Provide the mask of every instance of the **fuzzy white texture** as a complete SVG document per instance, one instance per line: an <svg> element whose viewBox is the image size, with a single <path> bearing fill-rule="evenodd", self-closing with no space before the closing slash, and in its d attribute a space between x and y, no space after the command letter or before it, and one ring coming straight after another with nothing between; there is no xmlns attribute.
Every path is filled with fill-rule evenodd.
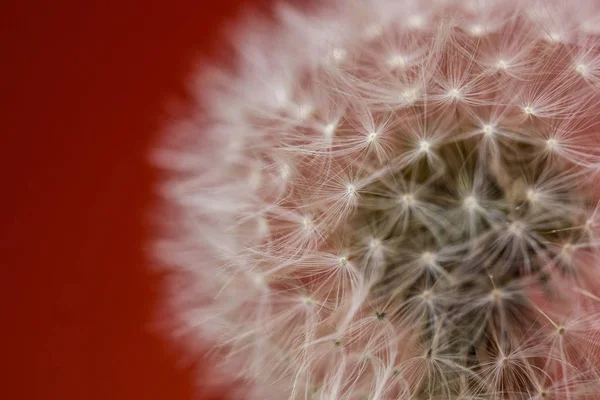
<svg viewBox="0 0 600 400"><path fill-rule="evenodd" d="M156 256L171 269L171 304L178 321L178 332L187 338L192 353L195 342L214 346L214 356L222 375L243 389L233 397L248 399L371 399L599 399L600 391L600 5L597 1L471 0L339 0L302 11L289 6L278 6L275 20L257 20L241 29L232 41L239 54L234 66L200 71L194 94L201 106L186 119L173 124L154 160L169 173L162 190L169 213L162 236L156 242Z"/></svg>

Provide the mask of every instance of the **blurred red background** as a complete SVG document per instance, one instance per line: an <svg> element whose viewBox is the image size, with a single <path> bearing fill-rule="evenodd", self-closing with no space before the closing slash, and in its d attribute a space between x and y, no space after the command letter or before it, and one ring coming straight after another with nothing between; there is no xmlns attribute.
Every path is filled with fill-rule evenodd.
<svg viewBox="0 0 600 400"><path fill-rule="evenodd" d="M147 154L168 114L169 101L184 95L185 82L199 56L209 55L218 47L219 31L240 9L241 0L148 1L81 1L61 0L16 2L3 11L0 22L2 49L1 71L3 180L0 249L2 256L2 333L4 346L1 377L3 398L26 399L192 399L197 374L190 365L180 363L180 356L168 342L152 332L152 323L160 298L160 277L151 271L143 250L148 234L145 221L152 201L156 174L148 164Z"/></svg>

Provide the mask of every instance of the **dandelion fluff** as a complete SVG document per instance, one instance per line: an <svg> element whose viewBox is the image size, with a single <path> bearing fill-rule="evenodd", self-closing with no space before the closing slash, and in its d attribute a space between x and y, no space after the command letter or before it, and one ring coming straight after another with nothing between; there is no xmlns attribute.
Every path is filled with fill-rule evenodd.
<svg viewBox="0 0 600 400"><path fill-rule="evenodd" d="M167 173L161 192L167 212L154 252L169 271L171 313L177 317L177 332L195 342L210 343L221 379L238 382L234 398L258 399L383 400L426 399L600 399L600 53L600 7L592 0L569 6L561 0L418 0L341 0L317 3L302 10L286 5L277 6L274 20L256 20L244 26L231 40L237 51L233 67L200 71L196 87L199 107L187 119L174 123L155 152L154 161Z"/></svg>

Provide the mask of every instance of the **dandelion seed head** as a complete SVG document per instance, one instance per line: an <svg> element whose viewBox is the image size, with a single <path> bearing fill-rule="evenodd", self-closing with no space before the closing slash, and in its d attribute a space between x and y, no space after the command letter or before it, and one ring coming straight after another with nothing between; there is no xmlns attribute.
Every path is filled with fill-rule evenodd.
<svg viewBox="0 0 600 400"><path fill-rule="evenodd" d="M599 177L600 32L593 24L600 9L586 0L577 9L559 0L416 1L372 0L317 2L312 7L278 6L269 18L257 19L230 35L236 54L229 67L201 72L195 81L190 117L173 124L153 159L166 172L161 190L166 210L154 253L168 270L169 304L177 318L178 337L189 335L190 342L211 345L216 371L228 382L240 382L243 387L231 396L253 400L360 399L393 400L562 398L573 400L595 398L600 380L600 290Z"/></svg>

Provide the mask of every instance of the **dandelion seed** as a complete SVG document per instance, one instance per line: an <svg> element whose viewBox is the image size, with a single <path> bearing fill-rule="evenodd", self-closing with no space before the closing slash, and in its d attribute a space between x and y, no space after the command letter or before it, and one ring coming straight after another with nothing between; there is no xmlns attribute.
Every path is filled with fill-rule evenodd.
<svg viewBox="0 0 600 400"><path fill-rule="evenodd" d="M473 196L468 196L464 199L463 203L464 207L468 209L468 210L472 210L476 208L478 206L477 201L477 199Z"/></svg>
<svg viewBox="0 0 600 400"><path fill-rule="evenodd" d="M537 201L538 197L538 195L535 190L531 189L528 189L526 193L527 200L531 202L531 203L535 203Z"/></svg>
<svg viewBox="0 0 600 400"><path fill-rule="evenodd" d="M481 25L475 25L471 27L470 31L472 35L476 36L480 36L484 34L485 32L485 28Z"/></svg>
<svg viewBox="0 0 600 400"><path fill-rule="evenodd" d="M323 134L328 138L332 138L337 128L336 124L332 123L325 125L325 127L323 129Z"/></svg>
<svg viewBox="0 0 600 400"><path fill-rule="evenodd" d="M427 141L424 140L419 142L419 151L422 152L427 153L430 151L431 145L428 141Z"/></svg>
<svg viewBox="0 0 600 400"><path fill-rule="evenodd" d="M496 288L494 288L491 293L490 296L491 300L494 302L498 302L502 297L502 291Z"/></svg>
<svg viewBox="0 0 600 400"><path fill-rule="evenodd" d="M309 307L313 305L314 304L314 300L310 297L305 297L302 299L302 303Z"/></svg>
<svg viewBox="0 0 600 400"><path fill-rule="evenodd" d="M429 252L424 252L421 257L424 262L429 265L434 263L435 261L435 257L433 253Z"/></svg>
<svg viewBox="0 0 600 400"><path fill-rule="evenodd" d="M492 136L494 133L494 127L491 125L487 124L482 127L482 129L483 133L487 136Z"/></svg>
<svg viewBox="0 0 600 400"><path fill-rule="evenodd" d="M376 132L370 132L367 137L369 142L372 143L377 141L379 134Z"/></svg>
<svg viewBox="0 0 600 400"><path fill-rule="evenodd" d="M388 60L388 65L392 68L403 68L407 65L406 64L405 58L401 55L392 55Z"/></svg>
<svg viewBox="0 0 600 400"><path fill-rule="evenodd" d="M511 223L508 228L510 233L516 236L521 236L523 233L524 227L522 223L518 221Z"/></svg>
<svg viewBox="0 0 600 400"><path fill-rule="evenodd" d="M575 71L579 74L583 76L587 75L586 74L586 66L582 64L579 64L575 66Z"/></svg>
<svg viewBox="0 0 600 400"><path fill-rule="evenodd" d="M345 49L341 48L334 48L331 52L331 58L332 58L334 62L339 63L345 60L346 56L347 56L347 52Z"/></svg>
<svg viewBox="0 0 600 400"><path fill-rule="evenodd" d="M288 165L290 164L282 164L280 167L280 175L282 179L282 180L286 181L290 178L291 172L291 167Z"/></svg>
<svg viewBox="0 0 600 400"><path fill-rule="evenodd" d="M563 254L567 254L568 255L572 253L573 249L573 245L571 243L567 243L562 246L562 250L561 250Z"/></svg>
<svg viewBox="0 0 600 400"><path fill-rule="evenodd" d="M356 198L357 194L356 187L352 184L348 184L346 188L347 196L351 198L352 199Z"/></svg>
<svg viewBox="0 0 600 400"><path fill-rule="evenodd" d="M377 239L372 239L369 244L369 247L372 249L379 249L381 246L381 240Z"/></svg>
<svg viewBox="0 0 600 400"><path fill-rule="evenodd" d="M429 290L424 290L422 294L423 299L427 302L429 302L431 301L433 296L431 291Z"/></svg>
<svg viewBox="0 0 600 400"><path fill-rule="evenodd" d="M407 206L410 207L415 205L415 198L413 194L409 193L401 196L400 201Z"/></svg>
<svg viewBox="0 0 600 400"><path fill-rule="evenodd" d="M504 70L508 69L508 65L506 61L502 60L500 60L496 63L496 67L501 70Z"/></svg>
<svg viewBox="0 0 600 400"><path fill-rule="evenodd" d="M297 117L299 121L303 121L307 119L310 116L314 109L311 105L308 104L304 104L300 106L299 105L297 113Z"/></svg>
<svg viewBox="0 0 600 400"><path fill-rule="evenodd" d="M547 148L551 151L554 151L557 147L558 145L558 141L555 139L551 138L546 141Z"/></svg>
<svg viewBox="0 0 600 400"><path fill-rule="evenodd" d="M382 320L386 317L386 313L384 312L382 312L376 311L375 315L378 320Z"/></svg>
<svg viewBox="0 0 600 400"><path fill-rule="evenodd" d="M303 225L305 229L309 230L312 229L313 225L313 222L311 218L307 217L306 217L302 219L302 225Z"/></svg>
<svg viewBox="0 0 600 400"><path fill-rule="evenodd" d="M460 91L459 89L451 89L450 91L449 89L447 96L452 99L460 99L461 96Z"/></svg>
<svg viewBox="0 0 600 400"><path fill-rule="evenodd" d="M407 89L403 91L401 96L402 98L406 103L406 104L411 105L415 103L418 100L420 92L419 89L415 88L410 88L412 89Z"/></svg>

